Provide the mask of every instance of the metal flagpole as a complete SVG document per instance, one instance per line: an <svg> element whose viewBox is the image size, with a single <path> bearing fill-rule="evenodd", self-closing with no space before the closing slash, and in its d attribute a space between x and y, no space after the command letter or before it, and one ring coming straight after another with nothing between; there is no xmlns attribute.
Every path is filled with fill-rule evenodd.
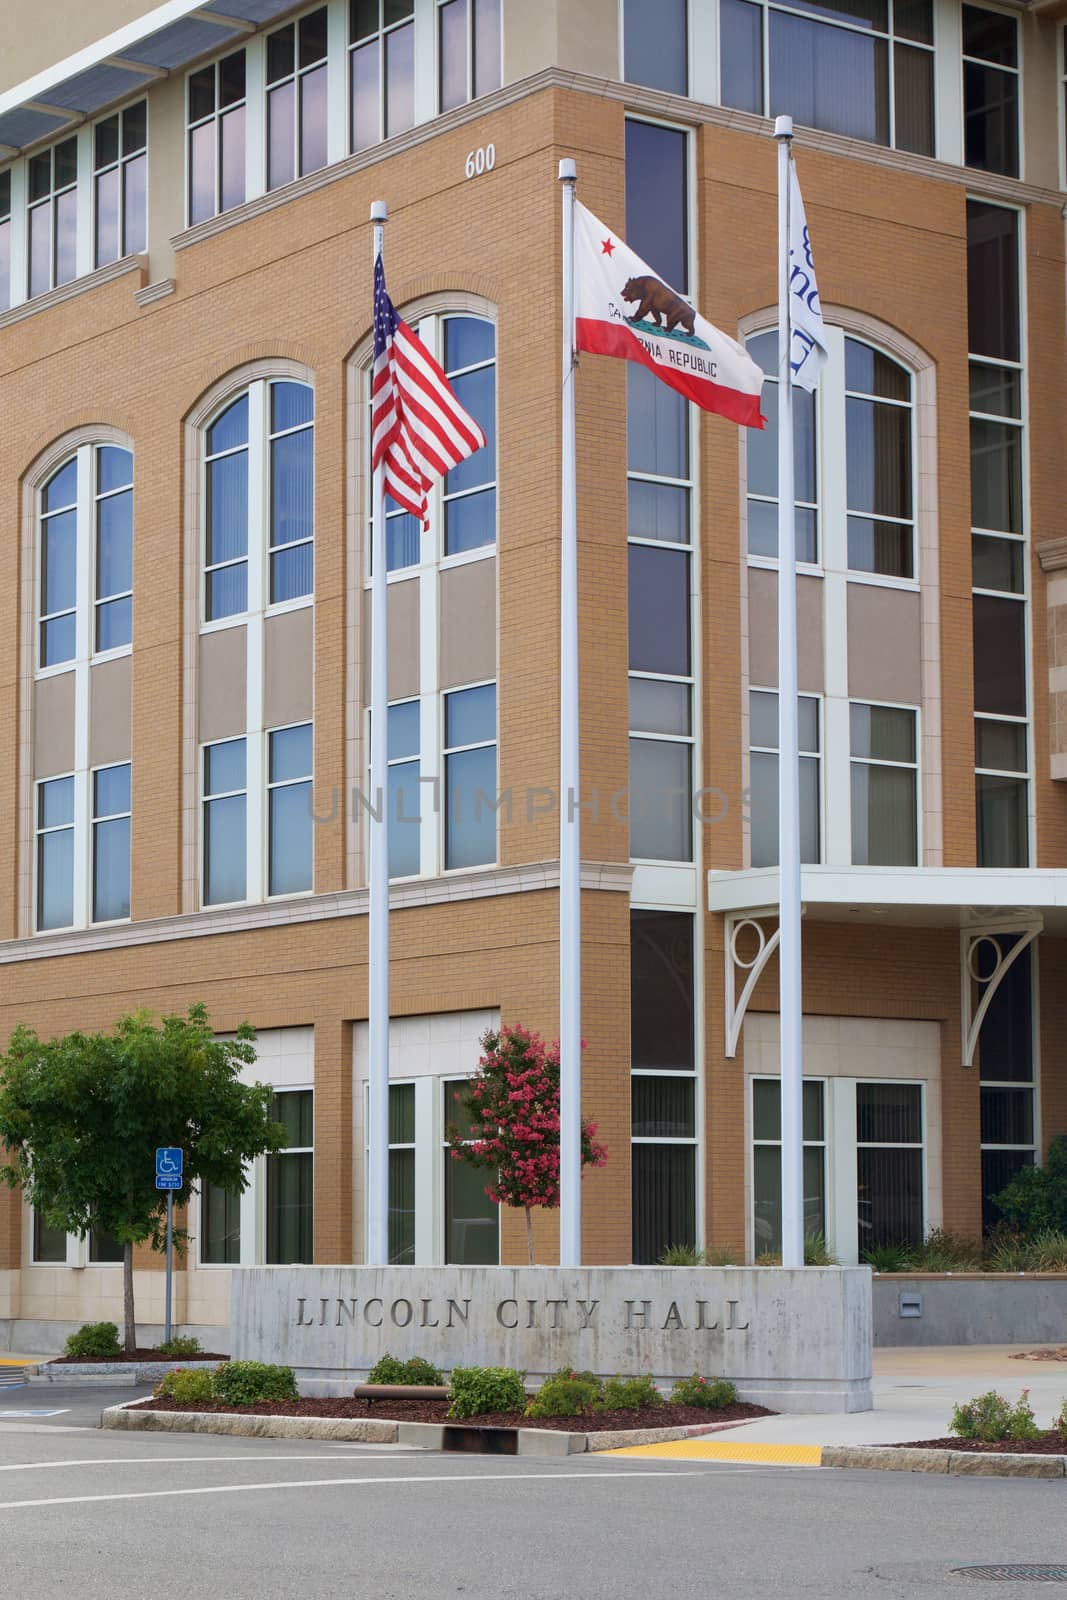
<svg viewBox="0 0 1067 1600"><path fill-rule="evenodd" d="M373 472L371 628L371 719L370 744L369 899L369 1082L367 1263L374 1265L388 1265L389 925L387 736L388 700L387 677L387 572L384 494L384 464ZM383 201L374 201L370 213L374 226L374 261L383 253L387 204Z"/></svg>
<svg viewBox="0 0 1067 1600"><path fill-rule="evenodd" d="M778 153L779 338L778 357L778 545L779 869L780 889L779 925L782 1265L797 1268L804 1264L801 942L801 873L800 868L795 515L791 349L789 236L789 167L793 126L791 116L778 116L775 125Z"/></svg>
<svg viewBox="0 0 1067 1600"><path fill-rule="evenodd" d="M559 162L563 215L562 464L560 705L560 1265L577 1267L581 1262L581 962L579 767L579 720L574 327L574 231L576 164L571 158Z"/></svg>

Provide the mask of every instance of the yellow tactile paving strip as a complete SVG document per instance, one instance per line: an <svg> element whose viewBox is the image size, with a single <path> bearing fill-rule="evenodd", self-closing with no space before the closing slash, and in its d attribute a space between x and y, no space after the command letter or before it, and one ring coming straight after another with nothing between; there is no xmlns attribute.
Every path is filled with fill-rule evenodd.
<svg viewBox="0 0 1067 1600"><path fill-rule="evenodd" d="M755 1464L807 1466L821 1466L822 1447L815 1445L765 1443L753 1441L717 1441L695 1438L619 1449L601 1453L617 1456L672 1459L709 1460Z"/></svg>

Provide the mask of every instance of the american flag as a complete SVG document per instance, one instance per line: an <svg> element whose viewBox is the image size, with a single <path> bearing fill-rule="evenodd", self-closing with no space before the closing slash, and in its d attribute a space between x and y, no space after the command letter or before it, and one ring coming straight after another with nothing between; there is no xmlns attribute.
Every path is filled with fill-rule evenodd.
<svg viewBox="0 0 1067 1600"><path fill-rule="evenodd" d="M372 466L384 465L385 490L397 504L427 524L427 493L433 482L487 443L483 430L460 405L443 371L406 323L398 315L386 291L383 262L380 254L375 262L374 293L374 361L372 383Z"/></svg>

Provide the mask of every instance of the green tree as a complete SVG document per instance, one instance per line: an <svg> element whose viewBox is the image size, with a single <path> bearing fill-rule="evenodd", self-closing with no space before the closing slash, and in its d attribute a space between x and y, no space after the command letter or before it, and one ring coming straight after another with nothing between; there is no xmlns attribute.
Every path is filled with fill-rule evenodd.
<svg viewBox="0 0 1067 1600"><path fill-rule="evenodd" d="M1051 1140L1043 1166L1021 1167L1006 1188L993 1197L993 1202L1009 1222L1030 1238L1044 1231L1067 1232L1067 1135L1059 1135Z"/></svg>
<svg viewBox="0 0 1067 1600"><path fill-rule="evenodd" d="M244 1191L246 1162L285 1145L285 1129L270 1118L271 1089L266 1085L241 1083L239 1073L256 1061L253 1028L242 1024L234 1041L215 1038L204 1005L197 1004L184 1016L165 1016L159 1025L145 1012L121 1018L112 1033L75 1033L43 1042L32 1028L17 1027L0 1062L0 1144L9 1155L0 1177L9 1187L21 1187L49 1225L84 1237L92 1227L108 1231L123 1245L125 1349L136 1349L133 1279L133 1246L148 1241L155 1250L165 1249L166 1195L155 1189L154 1149L163 1145L184 1149L184 1183L174 1202L187 1203L194 1181Z"/></svg>

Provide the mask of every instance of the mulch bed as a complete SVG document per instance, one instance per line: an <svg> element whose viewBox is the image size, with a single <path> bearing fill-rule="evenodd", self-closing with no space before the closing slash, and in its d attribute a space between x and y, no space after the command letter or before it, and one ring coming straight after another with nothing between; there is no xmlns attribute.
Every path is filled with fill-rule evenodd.
<svg viewBox="0 0 1067 1600"><path fill-rule="evenodd" d="M227 1362L231 1359L229 1355L209 1352L198 1352L195 1356L173 1357L156 1349L137 1349L131 1355L125 1352L104 1357L96 1356L75 1357L69 1356L62 1356L50 1358L48 1365L120 1364L126 1362L135 1363L154 1362L158 1363L171 1361L180 1362L204 1361Z"/></svg>
<svg viewBox="0 0 1067 1600"><path fill-rule="evenodd" d="M1011 1355L1011 1359L1034 1361L1048 1361L1067 1362L1067 1344L1053 1348L1046 1347L1027 1352L1018 1352Z"/></svg>
<svg viewBox="0 0 1067 1600"><path fill-rule="evenodd" d="M954 1436L916 1441L905 1444L894 1444L889 1448L914 1449L943 1449L970 1453L1058 1455L1067 1454L1067 1438L1055 1431L1051 1431L1034 1440L1010 1440L991 1442L962 1439Z"/></svg>
<svg viewBox="0 0 1067 1600"><path fill-rule="evenodd" d="M588 1432L703 1425L725 1421L746 1420L775 1414L762 1406L738 1402L717 1409L673 1404L579 1416L533 1419L519 1412L485 1415L469 1419L447 1419L448 1401L369 1401L338 1397L324 1397L236 1406L218 1402L177 1403L166 1399L140 1402L136 1409L271 1416L292 1416L441 1423L456 1420L464 1425L488 1427L533 1427L564 1431Z"/></svg>

